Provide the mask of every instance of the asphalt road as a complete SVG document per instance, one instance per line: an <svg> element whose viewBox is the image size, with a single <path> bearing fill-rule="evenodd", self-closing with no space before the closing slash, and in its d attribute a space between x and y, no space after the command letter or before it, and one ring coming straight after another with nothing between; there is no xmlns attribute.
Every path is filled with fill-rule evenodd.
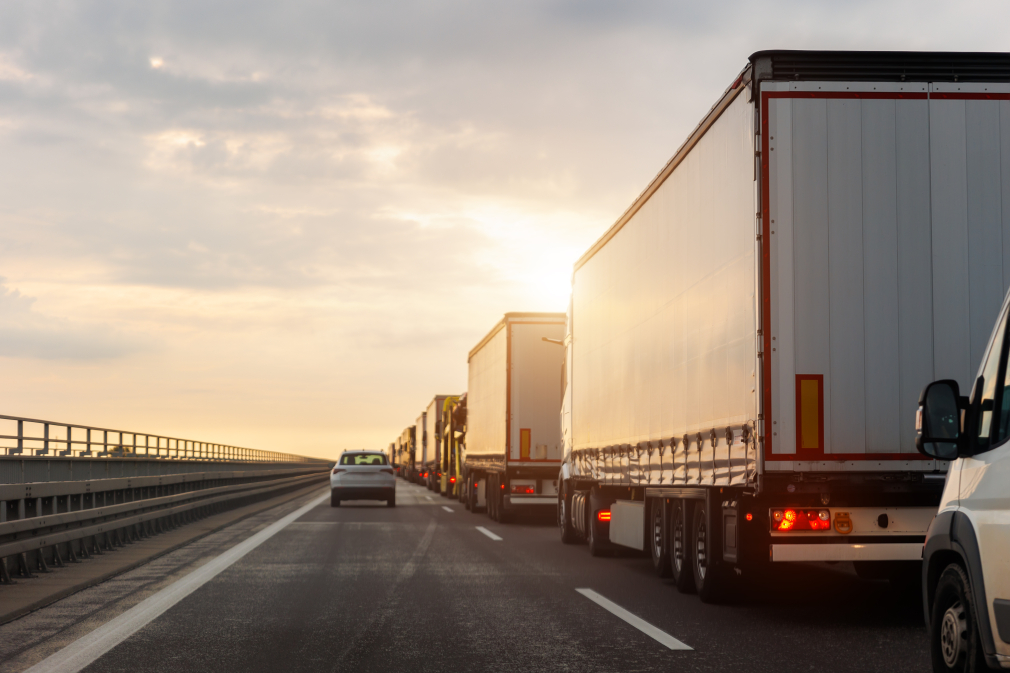
<svg viewBox="0 0 1010 673"><path fill-rule="evenodd" d="M318 504L274 532L278 518L295 516L309 498L269 512L0 628L0 670L62 670L52 660L130 617L146 600L164 600L178 581L209 573L229 560L225 553L253 535L273 534L127 637L82 669L90 672L193 671L523 671L928 671L929 665L921 611L914 598L893 593L886 583L860 581L845 567L795 567L782 570L731 605L708 606L654 576L649 559L629 554L593 559L584 545L563 545L551 520L500 525L422 488L398 480L398 506L393 510L379 503ZM587 597L592 592L642 620L688 648L675 651ZM496 540L477 529L478 525L502 539Z"/></svg>

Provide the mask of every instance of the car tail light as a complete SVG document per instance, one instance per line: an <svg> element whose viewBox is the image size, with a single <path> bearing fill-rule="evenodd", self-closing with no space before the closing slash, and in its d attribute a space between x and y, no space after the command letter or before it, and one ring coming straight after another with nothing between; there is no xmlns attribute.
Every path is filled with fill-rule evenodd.
<svg viewBox="0 0 1010 673"><path fill-rule="evenodd" d="M748 521L752 521L753 519L753 514L751 513L746 513L745 518Z"/></svg>
<svg viewBox="0 0 1010 673"><path fill-rule="evenodd" d="M339 468L335 468L332 470L332 474L334 474L334 475L345 471L347 470Z"/></svg>
<svg viewBox="0 0 1010 673"><path fill-rule="evenodd" d="M788 531L806 530L813 531L825 531L831 529L830 516L830 511L826 509L777 509L772 511L771 522L772 530L783 532Z"/></svg>
<svg viewBox="0 0 1010 673"><path fill-rule="evenodd" d="M511 485L511 494L535 494L535 487L531 485Z"/></svg>
<svg viewBox="0 0 1010 673"><path fill-rule="evenodd" d="M454 484L456 482L456 478L457 477L453 476L451 478L450 476L449 482Z"/></svg>
<svg viewBox="0 0 1010 673"><path fill-rule="evenodd" d="M611 521L612 514L610 510L601 510L597 512L597 520L601 522L607 522Z"/></svg>
<svg viewBox="0 0 1010 673"><path fill-rule="evenodd" d="M505 485L503 484L500 485L501 490L504 490L505 489Z"/></svg>

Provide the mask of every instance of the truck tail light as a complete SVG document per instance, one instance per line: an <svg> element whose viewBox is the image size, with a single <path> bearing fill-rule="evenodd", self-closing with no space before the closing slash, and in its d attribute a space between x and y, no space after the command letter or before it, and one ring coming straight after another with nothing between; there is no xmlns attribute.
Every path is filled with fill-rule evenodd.
<svg viewBox="0 0 1010 673"><path fill-rule="evenodd" d="M612 515L610 510L601 510L597 512L597 520L601 522L610 522Z"/></svg>
<svg viewBox="0 0 1010 673"><path fill-rule="evenodd" d="M511 485L511 494L535 494L535 487L531 485Z"/></svg>
<svg viewBox="0 0 1010 673"><path fill-rule="evenodd" d="M781 532L802 530L809 531L825 531L831 529L830 516L830 511L826 509L776 509L772 511L771 522L772 530Z"/></svg>

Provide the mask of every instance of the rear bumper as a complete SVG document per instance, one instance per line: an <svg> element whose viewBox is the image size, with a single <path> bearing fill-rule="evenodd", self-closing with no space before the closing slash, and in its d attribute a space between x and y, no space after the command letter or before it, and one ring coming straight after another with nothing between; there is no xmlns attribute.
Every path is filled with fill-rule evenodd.
<svg viewBox="0 0 1010 673"><path fill-rule="evenodd" d="M770 544L770 561L777 562L806 561L810 562L825 561L918 561L922 559L923 544L920 542L848 544L823 543L819 544Z"/></svg>
<svg viewBox="0 0 1010 673"><path fill-rule="evenodd" d="M558 503L558 496L533 496L505 495L505 503L506 507L515 508L527 506L551 506L556 507Z"/></svg>
<svg viewBox="0 0 1010 673"><path fill-rule="evenodd" d="M332 487L331 490L336 497L341 500L386 500L395 497L395 486L391 487Z"/></svg>

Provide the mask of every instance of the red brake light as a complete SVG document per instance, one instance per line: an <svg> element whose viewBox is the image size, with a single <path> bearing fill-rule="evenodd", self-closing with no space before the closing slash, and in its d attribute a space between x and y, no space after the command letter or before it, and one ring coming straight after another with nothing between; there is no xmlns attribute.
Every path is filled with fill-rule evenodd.
<svg viewBox="0 0 1010 673"><path fill-rule="evenodd" d="M611 521L611 517L612 515L610 510L601 510L597 512L597 520L601 522L607 522Z"/></svg>
<svg viewBox="0 0 1010 673"><path fill-rule="evenodd" d="M745 517L747 521L751 521L753 520L753 516L752 513L746 513Z"/></svg>
<svg viewBox="0 0 1010 673"><path fill-rule="evenodd" d="M451 476L449 480L450 483L454 483L456 482L456 478L455 476Z"/></svg>
<svg viewBox="0 0 1010 673"><path fill-rule="evenodd" d="M825 509L789 509L779 510L772 510L771 522L772 530L780 531L794 531L798 530L821 531L829 530L831 526L830 519L830 511Z"/></svg>
<svg viewBox="0 0 1010 673"><path fill-rule="evenodd" d="M511 485L511 494L535 494L535 486L529 485Z"/></svg>
<svg viewBox="0 0 1010 673"><path fill-rule="evenodd" d="M504 490L505 489L505 485L503 484L500 485L501 490Z"/></svg>

